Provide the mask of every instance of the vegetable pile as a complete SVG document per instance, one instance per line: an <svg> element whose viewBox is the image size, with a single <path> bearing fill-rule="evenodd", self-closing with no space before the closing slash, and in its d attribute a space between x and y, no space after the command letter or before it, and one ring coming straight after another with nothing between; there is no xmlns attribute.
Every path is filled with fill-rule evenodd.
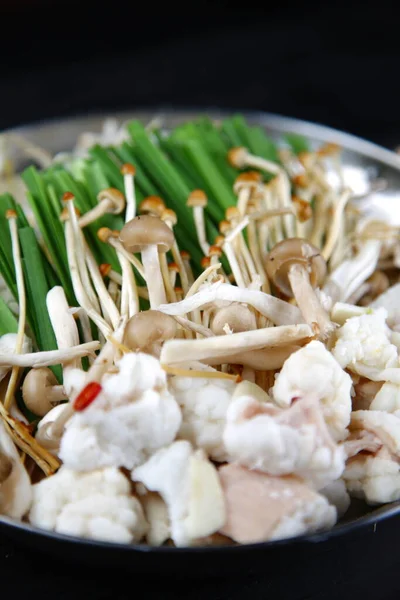
<svg viewBox="0 0 400 600"><path fill-rule="evenodd" d="M216 123L202 117L167 132L157 120L145 126L136 120L119 127L107 122L101 135L84 134L72 152L53 156L14 135L4 134L0 170L0 208L0 271L2 279L0 302L0 513L48 530L111 542L187 546L252 543L291 537L333 527L349 508L351 496L373 505L400 500L400 296L398 231L383 217L368 213L344 178L340 147L327 143L313 150L301 136L288 135L278 144L238 115ZM34 162L20 174L14 173L7 151L17 144Z"/></svg>

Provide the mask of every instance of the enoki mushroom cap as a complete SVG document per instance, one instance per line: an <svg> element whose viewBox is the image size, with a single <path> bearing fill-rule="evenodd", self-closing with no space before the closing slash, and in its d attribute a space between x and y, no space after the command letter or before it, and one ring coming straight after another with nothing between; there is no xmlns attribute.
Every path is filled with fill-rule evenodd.
<svg viewBox="0 0 400 600"><path fill-rule="evenodd" d="M178 221L176 213L171 209L166 208L161 214L161 218L163 221L167 221L171 222L172 226L176 225Z"/></svg>
<svg viewBox="0 0 400 600"><path fill-rule="evenodd" d="M237 304L231 304L230 306L224 307L218 310L212 320L211 329L216 335L225 335L225 325L227 324L233 333L248 331L257 329L254 314L250 309L243 305Z"/></svg>
<svg viewBox="0 0 400 600"><path fill-rule="evenodd" d="M203 208L207 206L207 197L204 191L199 189L192 191L189 195L186 203L188 207L201 207Z"/></svg>
<svg viewBox="0 0 400 600"><path fill-rule="evenodd" d="M268 256L266 262L266 268L268 277L285 295L289 296L293 295L289 278L289 272L291 267L295 264L303 265L309 275L311 285L316 288L321 284L326 275L327 269L326 263L318 248L306 240L301 238L289 238L280 242L273 247Z"/></svg>
<svg viewBox="0 0 400 600"><path fill-rule="evenodd" d="M125 200L124 196L118 189L110 187L100 191L97 196L98 204L104 201L108 201L110 205L110 212L113 214L120 214L124 210L125 206Z"/></svg>
<svg viewBox="0 0 400 600"><path fill-rule="evenodd" d="M162 214L166 207L164 202L161 197L155 195L151 195L145 198L144 198L142 202L140 203L139 210L141 214L150 214L161 217Z"/></svg>
<svg viewBox="0 0 400 600"><path fill-rule="evenodd" d="M139 252L145 247L152 245L156 245L159 252L165 253L171 248L174 242L174 235L170 228L158 217L151 215L141 215L127 222L122 229L119 236L120 241L128 252L134 253Z"/></svg>
<svg viewBox="0 0 400 600"><path fill-rule="evenodd" d="M22 388L22 394L24 402L28 409L38 416L44 416L55 406L52 403L54 400L52 387L58 385L57 380L52 371L46 367L35 369L31 369L26 376Z"/></svg>
<svg viewBox="0 0 400 600"><path fill-rule="evenodd" d="M257 189L262 180L261 174L255 171L249 171L240 174L235 180L233 188L235 193L237 194L244 188Z"/></svg>
<svg viewBox="0 0 400 600"><path fill-rule="evenodd" d="M148 310L136 314L127 322L123 340L124 345L133 350L144 350L150 348L155 344L174 338L177 331L177 323L173 318L156 310Z"/></svg>
<svg viewBox="0 0 400 600"><path fill-rule="evenodd" d="M121 174L125 176L125 175L129 175L133 176L136 174L136 170L135 166L129 163L125 163L121 168Z"/></svg>
<svg viewBox="0 0 400 600"><path fill-rule="evenodd" d="M230 149L227 155L228 161L233 167L238 168L243 168L246 166L246 162L248 155L248 150L244 147L235 147Z"/></svg>

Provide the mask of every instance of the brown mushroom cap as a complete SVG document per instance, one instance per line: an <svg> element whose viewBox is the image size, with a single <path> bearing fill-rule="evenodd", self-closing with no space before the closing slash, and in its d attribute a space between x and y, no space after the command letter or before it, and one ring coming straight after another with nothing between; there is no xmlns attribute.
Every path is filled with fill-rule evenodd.
<svg viewBox="0 0 400 600"><path fill-rule="evenodd" d="M187 206L190 207L195 207L199 206L204 208L207 204L207 197L203 190L197 189L196 189L189 194L187 201Z"/></svg>
<svg viewBox="0 0 400 600"><path fill-rule="evenodd" d="M211 327L212 331L217 335L225 335L224 326L228 324L233 333L237 333L246 331L255 330L257 327L254 315L246 306L238 304L232 304L218 310L212 320Z"/></svg>
<svg viewBox="0 0 400 600"><path fill-rule="evenodd" d="M160 217L165 209L165 204L161 197L155 195L151 195L143 199L143 200L140 204L139 209L141 214L151 214Z"/></svg>
<svg viewBox="0 0 400 600"><path fill-rule="evenodd" d="M113 214L120 214L124 210L125 206L125 200L124 196L118 189L114 188L106 188L108 189L101 190L97 196L97 199L99 203L105 200L110 202L112 208L110 212Z"/></svg>
<svg viewBox="0 0 400 600"><path fill-rule="evenodd" d="M11 460L7 455L0 451L0 485L6 481L10 475L12 471L13 465Z"/></svg>
<svg viewBox="0 0 400 600"><path fill-rule="evenodd" d="M41 368L31 369L26 376L22 388L22 394L24 402L28 409L39 416L45 416L54 406L54 397L52 387L58 385L57 379L51 370L45 366Z"/></svg>
<svg viewBox="0 0 400 600"><path fill-rule="evenodd" d="M133 253L140 252L142 248L151 245L157 245L159 252L167 252L172 246L174 242L174 235L170 228L158 217L151 215L142 215L136 217L125 224L120 233L119 238L124 247L128 252Z"/></svg>
<svg viewBox="0 0 400 600"><path fill-rule="evenodd" d="M268 278L274 282L275 286L281 290L286 295L290 297L293 295L289 278L289 272L292 265L296 264L303 265L309 274L310 282L313 287L318 287L325 278L327 270L326 263L318 248L306 240L301 238L288 238L275 245L270 252L267 258L266 267Z"/></svg>
<svg viewBox="0 0 400 600"><path fill-rule="evenodd" d="M250 171L239 174L235 181L233 188L235 193L238 194L242 188L246 188L255 189L258 187L262 180L261 174L255 171Z"/></svg>
<svg viewBox="0 0 400 600"><path fill-rule="evenodd" d="M133 350L143 350L150 349L154 345L175 337L177 330L177 325L175 320L170 316L155 310L149 310L138 313L129 319L125 331L123 342L126 346Z"/></svg>

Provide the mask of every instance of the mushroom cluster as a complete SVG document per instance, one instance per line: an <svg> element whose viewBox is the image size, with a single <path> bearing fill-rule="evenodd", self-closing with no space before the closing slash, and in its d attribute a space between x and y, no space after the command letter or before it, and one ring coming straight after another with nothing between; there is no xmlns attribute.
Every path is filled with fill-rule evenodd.
<svg viewBox="0 0 400 600"><path fill-rule="evenodd" d="M0 271L18 309L2 299L0 338L0 514L27 520L37 527L83 537L117 542L183 546L254 543L291 537L333 527L355 496L373 505L400 499L400 405L398 231L383 219L361 211L356 194L346 183L340 161L340 149L331 143L314 150L283 146L271 154L271 146L249 127L247 139L259 141L260 155L242 146L226 147L228 128L202 124L203 145L188 137L200 124L177 131L169 138L131 124L125 132L118 129L116 147L94 145L87 155L57 156L46 180L30 170L25 176L41 237L40 244L19 205L0 197L0 226L7 235L0 239ZM48 213L40 215L37 202L41 194L49 194ZM29 269L31 255L37 256L34 274ZM55 185L47 184L56 172Z"/></svg>

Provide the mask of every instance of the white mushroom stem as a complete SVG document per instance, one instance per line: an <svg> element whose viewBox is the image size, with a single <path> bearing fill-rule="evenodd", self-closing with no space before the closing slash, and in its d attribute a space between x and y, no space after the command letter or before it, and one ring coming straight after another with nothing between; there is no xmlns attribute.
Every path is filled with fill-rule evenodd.
<svg viewBox="0 0 400 600"><path fill-rule="evenodd" d="M135 276L128 260L119 252L117 252L118 259L120 263L122 274L121 301L121 308L120 306L121 315L131 317L139 312L139 299Z"/></svg>
<svg viewBox="0 0 400 600"><path fill-rule="evenodd" d="M284 208L292 209L291 190L290 182L286 172L281 168L278 175L273 182L275 186L278 200L278 206ZM293 237L296 235L295 226L295 220L294 215L291 216L286 213L283 217L283 221L286 232L287 237Z"/></svg>
<svg viewBox="0 0 400 600"><path fill-rule="evenodd" d="M252 256L256 270L261 279L262 287L262 291L266 293L270 293L270 286L267 278L262 259L258 243L256 225L254 221L250 221L248 227L248 236L249 246L250 252Z"/></svg>
<svg viewBox="0 0 400 600"><path fill-rule="evenodd" d="M308 272L304 266L298 264L294 264L289 268L288 277L292 288L293 294L307 324L313 328L316 335L320 335L323 340L333 331L335 326L330 320L329 315L322 306L310 282L310 278Z"/></svg>
<svg viewBox="0 0 400 600"><path fill-rule="evenodd" d="M174 319L185 329L200 335L204 337L213 337L215 334L208 328L182 317L178 316L173 316Z"/></svg>
<svg viewBox="0 0 400 600"><path fill-rule="evenodd" d="M113 328L116 328L120 319L120 315L118 310L106 287L98 266L96 261L86 241L84 241L84 248L87 267L101 305L104 317L107 316Z"/></svg>
<svg viewBox="0 0 400 600"><path fill-rule="evenodd" d="M270 348L247 351L235 354L228 354L217 358L203 359L208 365L215 366L222 364L232 364L241 365L248 369L247 376L250 376L252 381L255 381L254 374L249 371L254 370L262 371L280 369L288 357L294 352L300 349L300 345L287 345L283 346L278 346L274 348Z"/></svg>
<svg viewBox="0 0 400 600"><path fill-rule="evenodd" d="M64 290L61 286L55 286L47 293L46 300L46 304L51 324L53 329L57 344L59 350L66 349L79 345L79 332L74 318L70 311ZM64 368L83 368L79 358L74 358L69 365L65 363Z"/></svg>
<svg viewBox="0 0 400 600"><path fill-rule="evenodd" d="M241 289L222 282L217 282L200 291L192 296L186 298L180 302L173 304L160 305L157 309L166 314L175 315L181 315L189 313L196 309L219 300L224 300L230 302L238 302L247 304L251 306L274 323L278 325L285 325L303 323L304 319L299 309L289 303L272 296L256 290Z"/></svg>
<svg viewBox="0 0 400 600"><path fill-rule="evenodd" d="M218 262L210 266L201 273L191 286L186 295L186 299L187 298L194 295L204 283L206 283L210 276L215 272L221 267L221 263Z"/></svg>
<svg viewBox="0 0 400 600"><path fill-rule="evenodd" d="M245 265L246 273L248 272L249 277L251 282L258 274L257 270L255 266L250 252L247 246L244 238L242 234L242 229L248 225L249 219L244 219L238 223L238 228L235 226L233 230L226 236L226 240L230 243L234 244L236 239L237 243L236 247L238 253L242 256Z"/></svg>
<svg viewBox="0 0 400 600"><path fill-rule="evenodd" d="M65 233L66 247L70 273L73 287L75 295L80 305L86 312L88 316L96 325L100 329L104 335L108 335L111 331L109 324L105 321L98 311L94 309L92 303L87 294L84 286L82 283L75 253L74 236L71 223L67 220L65 223Z"/></svg>
<svg viewBox="0 0 400 600"><path fill-rule="evenodd" d="M195 226L199 244L205 256L207 256L209 251L210 246L206 238L206 233L204 217L204 210L203 206L193 206L193 214Z"/></svg>
<svg viewBox="0 0 400 600"><path fill-rule="evenodd" d="M301 341L305 341L314 335L309 325L303 324L299 325L281 326L230 334L225 336L218 336L192 340L167 340L161 349L160 362L167 364L193 360L202 360L222 357L247 351L276 346L281 346L286 344L293 345Z"/></svg>
<svg viewBox="0 0 400 600"><path fill-rule="evenodd" d="M225 241L222 247L228 261L233 274L235 280L238 287L242 288L246 288L246 282L243 276L242 271L239 264L235 253L231 243Z"/></svg>
<svg viewBox="0 0 400 600"><path fill-rule="evenodd" d="M120 287L114 280L110 279L107 289L110 296L117 307L121 308L120 305L121 294L120 291Z"/></svg>
<svg viewBox="0 0 400 600"><path fill-rule="evenodd" d="M126 206L125 223L132 219L136 216L136 200L135 191L134 176L133 172L124 172L124 186L126 201Z"/></svg>
<svg viewBox="0 0 400 600"><path fill-rule="evenodd" d="M160 268L162 275L164 286L165 291L168 302L176 302L177 298L174 289L175 281L172 285L171 279L171 275L168 268L168 263L167 258L165 252L159 255Z"/></svg>
<svg viewBox="0 0 400 600"><path fill-rule="evenodd" d="M0 354L0 366L7 366L30 367L35 368L67 363L74 359L93 354L100 346L100 342L96 341L77 345L67 349L63 349L23 354Z"/></svg>
<svg viewBox="0 0 400 600"><path fill-rule="evenodd" d="M145 273L145 279L149 293L150 302L150 306L153 310L160 305L166 303L166 297L163 279L161 272L157 245L152 244L142 248L141 255L143 266Z"/></svg>
<svg viewBox="0 0 400 600"><path fill-rule="evenodd" d="M351 196L351 192L349 189L345 189L341 194L334 207L333 217L332 218L329 225L325 244L322 249L321 254L327 262L331 256L339 236L341 227L343 213L347 203Z"/></svg>
<svg viewBox="0 0 400 600"><path fill-rule="evenodd" d="M313 227L309 237L310 242L316 246L321 247L324 235L325 235L326 227L328 220L328 214L330 203L330 199L325 195L318 195L316 197L313 220Z"/></svg>
<svg viewBox="0 0 400 600"><path fill-rule="evenodd" d="M110 211L111 207L113 206L111 201L105 198L100 201L97 205L88 211L77 220L80 228L84 228L88 225L92 223Z"/></svg>
<svg viewBox="0 0 400 600"><path fill-rule="evenodd" d="M351 295L369 278L376 269L382 244L379 240L368 240L362 244L356 256L344 261L331 273L329 278L325 284L323 291L335 301L346 302Z"/></svg>
<svg viewBox="0 0 400 600"><path fill-rule="evenodd" d="M331 312L331 319L339 325L341 326L350 318L354 317L358 317L364 314L368 314L370 309L366 307L361 307L352 305L352 304L340 302L336 302L333 306Z"/></svg>
<svg viewBox="0 0 400 600"><path fill-rule="evenodd" d="M90 320L85 310L81 307L69 307L69 314L74 315L79 319L82 330L82 336L85 343L93 341L93 338L90 325Z"/></svg>
<svg viewBox="0 0 400 600"><path fill-rule="evenodd" d="M21 257L17 224L17 214L13 211L8 218L10 234L11 236L13 261L15 270L18 296L19 311L17 335L15 349L16 354L21 353L23 346L25 332L26 318L26 296L24 278ZM13 401L15 389L18 380L19 372L18 367L14 366L12 370L5 397L4 404L6 410L10 410Z"/></svg>
<svg viewBox="0 0 400 600"><path fill-rule="evenodd" d="M72 234L70 240L74 255L76 264L78 269L79 277L85 290L85 294L96 312L100 313L100 305L97 297L92 285L89 275L85 260L85 244L84 237L79 224L73 201L74 198L71 193L70 195L64 195L64 201L67 205L69 220L71 226Z"/></svg>
<svg viewBox="0 0 400 600"><path fill-rule="evenodd" d="M132 254L125 250L125 249L119 240L111 236L107 240L110 245L119 253L127 259L134 267L140 275L144 278L145 276L144 268L141 262Z"/></svg>
<svg viewBox="0 0 400 600"><path fill-rule="evenodd" d="M192 282L191 277L191 272L190 261L183 261L176 239L174 239L171 249L172 254L174 262L178 265L181 284L183 291L184 295L186 294ZM173 221L167 217L163 219L166 225L173 231Z"/></svg>

